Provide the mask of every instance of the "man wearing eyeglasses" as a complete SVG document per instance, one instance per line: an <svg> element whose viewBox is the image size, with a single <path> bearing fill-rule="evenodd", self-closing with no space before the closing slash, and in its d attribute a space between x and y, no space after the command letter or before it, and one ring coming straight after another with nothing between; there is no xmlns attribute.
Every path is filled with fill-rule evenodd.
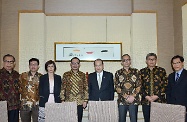
<svg viewBox="0 0 187 122"><path fill-rule="evenodd" d="M184 68L184 58L181 56L178 55L174 56L171 60L171 64L174 71L174 72L169 75L168 79L168 83L166 93L167 103L171 104L182 105L186 107L187 109L187 70L185 69ZM186 122L187 122L187 118L186 117Z"/></svg>
<svg viewBox="0 0 187 122"><path fill-rule="evenodd" d="M18 122L19 120L19 108L20 102L19 87L18 83L19 79L19 74L18 72L14 70L15 64L15 59L13 55L8 54L3 56L3 67L4 68L0 69L0 101L7 101L8 117L8 122Z"/></svg>
<svg viewBox="0 0 187 122"><path fill-rule="evenodd" d="M104 70L104 65L103 60L100 59L96 59L94 62L94 64L95 72L89 74L88 78L89 94L89 100L92 101L109 101L114 100L114 87L113 74L109 72L105 71Z"/></svg>
<svg viewBox="0 0 187 122"><path fill-rule="evenodd" d="M166 102L165 93L166 88L167 84L167 77L165 69L161 67L156 66L157 59L157 55L154 53L148 53L146 57L146 61L147 67L144 68L140 70L141 74L142 86L141 90L142 100L141 99L142 104L142 108L145 122L149 122L150 120L150 103L153 102L165 103Z"/></svg>
<svg viewBox="0 0 187 122"><path fill-rule="evenodd" d="M39 59L35 58L31 58L29 61L29 71L27 72L23 72L20 76L19 80L19 84L20 86L19 91L21 95L21 102L20 115L22 122L31 122L31 116L33 122L38 122L38 118L39 100L39 79L42 74L38 72L39 66Z"/></svg>
<svg viewBox="0 0 187 122"><path fill-rule="evenodd" d="M129 111L130 121L133 122L137 122L138 105L140 104L139 91L140 93L141 83L141 79L140 73L138 69L132 68L130 67L131 63L131 59L129 55L128 54L124 54L122 57L121 61L121 65L124 67L117 71L116 70L115 77L115 89L118 95L119 114L119 122L126 122L127 111Z"/></svg>
<svg viewBox="0 0 187 122"><path fill-rule="evenodd" d="M61 95L60 95L62 102L73 102L73 101L77 102L78 122L80 122L82 121L83 111L87 106L88 98L88 84L85 73L84 73L79 70L80 66L80 59L76 57L73 57L70 62L71 70L67 72L64 73L63 76L62 80Z"/></svg>

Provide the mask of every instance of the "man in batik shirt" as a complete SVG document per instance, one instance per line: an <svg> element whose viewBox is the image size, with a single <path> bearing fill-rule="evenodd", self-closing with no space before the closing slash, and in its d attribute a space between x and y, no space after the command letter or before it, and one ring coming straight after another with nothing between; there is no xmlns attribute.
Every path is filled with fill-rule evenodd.
<svg viewBox="0 0 187 122"><path fill-rule="evenodd" d="M122 57L121 63L123 67L115 73L115 89L118 95L119 113L119 122L126 122L126 117L128 109L131 122L137 122L138 105L140 104L140 98L139 94L141 87L140 73L138 69L132 68L130 67L131 63L131 59L129 55L128 54L124 54Z"/></svg>
<svg viewBox="0 0 187 122"><path fill-rule="evenodd" d="M77 102L78 121L79 122L83 121L82 120L83 112L83 108L86 108L88 100L88 85L86 77L84 72L79 71L80 66L80 62L79 58L75 57L74 56L71 60L70 67L71 65L71 70L63 74L62 84L61 91L61 98L62 102L73 102L73 101Z"/></svg>
<svg viewBox="0 0 187 122"><path fill-rule="evenodd" d="M20 82L19 80L20 87L19 92L20 90L21 98L21 103L20 114L22 122L31 122L31 116L33 121L33 122L37 122L38 120L38 112L39 96L39 92L38 88L39 84L39 78L42 74L37 72L39 68L39 60L35 58L31 58L29 61L29 67L30 71L29 72L25 72L20 75Z"/></svg>
<svg viewBox="0 0 187 122"><path fill-rule="evenodd" d="M13 55L7 54L8 55L4 55L3 60L3 67L4 68L0 69L0 101L7 101L8 113L8 122L18 122L19 120L19 110L20 102L19 87L18 82L19 78L19 74L18 72L14 70L15 64L15 59Z"/></svg>
<svg viewBox="0 0 187 122"><path fill-rule="evenodd" d="M144 68L140 70L141 74L142 83L142 87L141 91L142 95L142 108L145 121L145 122L149 122L150 120L150 103L153 102L165 103L166 101L165 95L165 91L167 84L167 78L165 69L160 67L156 66L157 58L156 54L152 53L148 53L146 57L146 61L147 67Z"/></svg>

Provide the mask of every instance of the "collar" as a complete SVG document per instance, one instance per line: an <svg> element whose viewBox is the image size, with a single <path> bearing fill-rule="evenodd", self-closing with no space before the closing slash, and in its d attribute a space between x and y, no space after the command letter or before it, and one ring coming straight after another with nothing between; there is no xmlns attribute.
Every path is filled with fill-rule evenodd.
<svg viewBox="0 0 187 122"><path fill-rule="evenodd" d="M99 73L97 71L96 73L97 75L100 74L101 77L103 75L103 71Z"/></svg>
<svg viewBox="0 0 187 122"><path fill-rule="evenodd" d="M132 68L130 66L128 70L131 70ZM126 72L126 69L122 68L123 72L125 70Z"/></svg>
<svg viewBox="0 0 187 122"><path fill-rule="evenodd" d="M180 76L184 68L182 68L182 69L176 72L175 71L175 75L177 72L179 75Z"/></svg>
<svg viewBox="0 0 187 122"><path fill-rule="evenodd" d="M153 70L158 68L158 66L155 66L153 69ZM150 70L150 69L147 65L146 69Z"/></svg>
<svg viewBox="0 0 187 122"><path fill-rule="evenodd" d="M79 74L80 71L79 70L75 73L76 72L72 72L74 71L72 70L69 71L73 74Z"/></svg>
<svg viewBox="0 0 187 122"><path fill-rule="evenodd" d="M30 70L28 73L28 76L33 76ZM34 76L38 76L39 74L37 71Z"/></svg>
<svg viewBox="0 0 187 122"><path fill-rule="evenodd" d="M127 73L129 73L133 70L131 69L133 68L129 67L128 72L125 70L127 69L122 68L123 73L125 71Z"/></svg>
<svg viewBox="0 0 187 122"><path fill-rule="evenodd" d="M10 74L14 72L14 71L13 69L11 73L8 71L3 67L2 70L3 73L7 73Z"/></svg>

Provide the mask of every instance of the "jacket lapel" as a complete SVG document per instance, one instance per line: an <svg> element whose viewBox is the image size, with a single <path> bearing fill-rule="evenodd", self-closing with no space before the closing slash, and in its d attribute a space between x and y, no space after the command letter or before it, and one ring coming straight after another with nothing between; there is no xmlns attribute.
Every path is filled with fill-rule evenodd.
<svg viewBox="0 0 187 122"><path fill-rule="evenodd" d="M180 76L176 84L179 84L183 78L185 74L185 69L182 70L184 71L182 71ZM175 73L174 76L175 78Z"/></svg>
<svg viewBox="0 0 187 122"><path fill-rule="evenodd" d="M47 95L48 94L50 93L49 88L49 75L47 74L45 78L46 85L47 93L48 91ZM45 86L45 85L44 84L44 86Z"/></svg>
<svg viewBox="0 0 187 122"><path fill-rule="evenodd" d="M94 76L94 78L95 84L98 90L99 90L99 87L97 77L97 73L95 71Z"/></svg>
<svg viewBox="0 0 187 122"><path fill-rule="evenodd" d="M58 85L56 81L55 83L56 80L57 81L57 78L55 74L54 77L54 87L54 91L53 91L55 95L57 89L57 85Z"/></svg>
<svg viewBox="0 0 187 122"><path fill-rule="evenodd" d="M106 76L106 72L104 71L103 71L102 82L101 83L101 87L100 89L101 91L104 87L106 80L105 81Z"/></svg>

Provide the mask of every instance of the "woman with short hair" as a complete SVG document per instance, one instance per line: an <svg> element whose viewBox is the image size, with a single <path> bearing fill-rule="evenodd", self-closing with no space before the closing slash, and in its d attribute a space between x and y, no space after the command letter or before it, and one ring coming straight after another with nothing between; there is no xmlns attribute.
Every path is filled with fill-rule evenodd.
<svg viewBox="0 0 187 122"><path fill-rule="evenodd" d="M61 76L55 74L56 69L56 65L54 61L50 60L45 63L45 69L47 73L40 77L39 88L39 94L40 98L39 105L39 114L38 121L41 122L45 122L45 104L46 102L51 103L61 103L60 95L61 85Z"/></svg>

